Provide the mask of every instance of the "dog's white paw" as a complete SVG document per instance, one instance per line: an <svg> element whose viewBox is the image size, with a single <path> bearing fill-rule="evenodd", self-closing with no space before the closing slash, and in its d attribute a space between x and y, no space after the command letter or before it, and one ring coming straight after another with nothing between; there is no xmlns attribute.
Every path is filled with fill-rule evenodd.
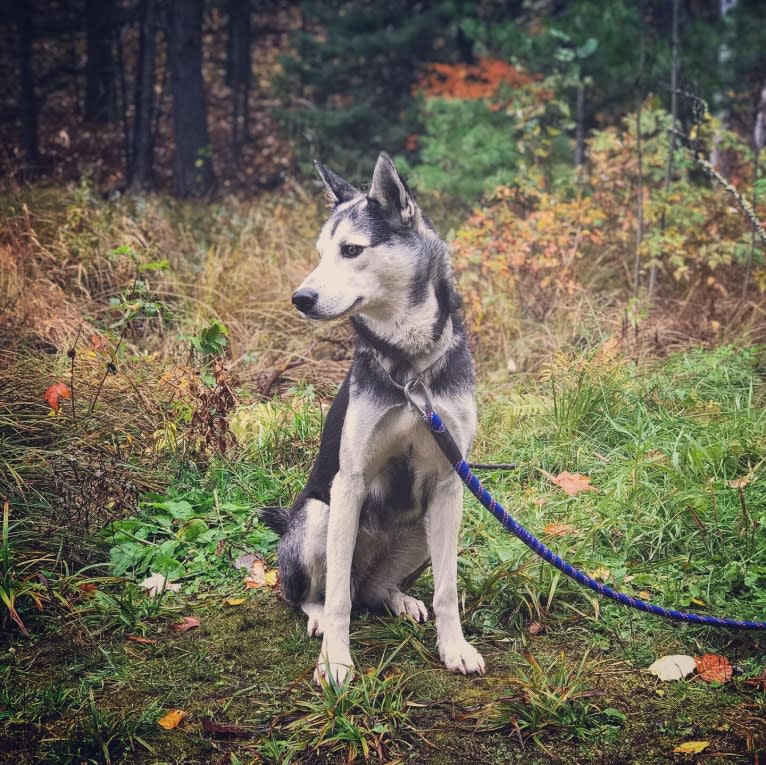
<svg viewBox="0 0 766 765"><path fill-rule="evenodd" d="M307 634L311 637L322 637L324 633L324 629L322 623L324 612L323 604L306 602L300 605L307 617Z"/></svg>
<svg viewBox="0 0 766 765"><path fill-rule="evenodd" d="M353 662L348 647L339 641L332 641L336 644L332 645L325 636L314 674L314 682L319 685L324 681L332 680L335 684L340 685L353 680Z"/></svg>
<svg viewBox="0 0 766 765"><path fill-rule="evenodd" d="M388 603L388 607L395 615L408 617L417 622L426 622L428 619L428 609L422 601L397 591L390 599Z"/></svg>
<svg viewBox="0 0 766 765"><path fill-rule="evenodd" d="M440 658L448 669L459 672L463 674L469 674L473 673L484 674L485 668L485 663L483 658L479 652L464 639L460 639L443 644L439 646L439 650Z"/></svg>

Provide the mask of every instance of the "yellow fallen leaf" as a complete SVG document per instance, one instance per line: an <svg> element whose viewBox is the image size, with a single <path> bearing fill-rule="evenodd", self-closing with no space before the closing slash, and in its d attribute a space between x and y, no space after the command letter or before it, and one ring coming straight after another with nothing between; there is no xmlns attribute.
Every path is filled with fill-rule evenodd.
<svg viewBox="0 0 766 765"><path fill-rule="evenodd" d="M710 742L706 741L688 741L672 749L674 753L689 754L696 754L701 752L709 746Z"/></svg>
<svg viewBox="0 0 766 765"><path fill-rule="evenodd" d="M607 582L611 575L611 571L607 568L602 566L600 566L595 569L587 572L589 576L594 579L598 580L602 582Z"/></svg>
<svg viewBox="0 0 766 765"><path fill-rule="evenodd" d="M255 559L244 581L246 589L260 588L265 586L274 587L277 585L278 577L276 569L272 569L266 570L264 562L260 559Z"/></svg>
<svg viewBox="0 0 766 765"><path fill-rule="evenodd" d="M230 606L237 606L241 605L245 603L245 598L235 598L231 597L224 600L224 604Z"/></svg>
<svg viewBox="0 0 766 765"><path fill-rule="evenodd" d="M165 729L169 730L177 727L183 719L187 717L187 712L180 709L172 709L161 718L158 720L158 724Z"/></svg>

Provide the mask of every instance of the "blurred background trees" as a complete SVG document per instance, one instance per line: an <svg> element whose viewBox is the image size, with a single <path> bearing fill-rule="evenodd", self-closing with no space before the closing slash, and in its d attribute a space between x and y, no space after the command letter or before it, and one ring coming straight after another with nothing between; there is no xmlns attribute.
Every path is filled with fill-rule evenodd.
<svg viewBox="0 0 766 765"><path fill-rule="evenodd" d="M501 179L508 180L529 146L519 146L519 129L556 128L561 138L545 149L558 164L584 162L586 137L595 129L618 124L624 112L634 109L637 95L653 95L660 106L669 107L673 4L659 0L484 0L477 2L426 0L419 2L232 0L5 0L0 6L2 109L2 170L18 178L44 174L70 179L88 173L100 188L171 188L180 196L210 193L218 176L224 186L256 191L306 173L312 158L321 156L345 173L365 175L376 152L383 149L404 158L422 181L441 189L448 179L466 187L456 194L471 202ZM679 5L681 86L707 99L712 110L743 134L751 130L760 91L766 81L766 10L758 0L686 0ZM436 64L465 68L465 78L483 77L474 67L482 60L496 60L545 81L554 94L541 114L531 116L512 78L504 81L506 101L489 109L459 91L423 87ZM456 178L453 172L470 164L467 178Z"/></svg>

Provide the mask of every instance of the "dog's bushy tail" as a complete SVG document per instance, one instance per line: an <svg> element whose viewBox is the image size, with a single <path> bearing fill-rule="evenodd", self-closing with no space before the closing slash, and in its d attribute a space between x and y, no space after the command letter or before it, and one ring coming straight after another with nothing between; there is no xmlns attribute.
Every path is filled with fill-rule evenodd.
<svg viewBox="0 0 766 765"><path fill-rule="evenodd" d="M284 534L288 527L289 509L281 507L265 507L258 512L261 519L268 527L281 536Z"/></svg>

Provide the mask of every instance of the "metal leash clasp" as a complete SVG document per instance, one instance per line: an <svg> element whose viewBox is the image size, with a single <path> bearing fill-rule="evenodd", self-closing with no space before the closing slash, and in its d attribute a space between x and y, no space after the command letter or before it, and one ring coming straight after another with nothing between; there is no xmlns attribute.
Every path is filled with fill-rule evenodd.
<svg viewBox="0 0 766 765"><path fill-rule="evenodd" d="M421 381L419 377L408 381L402 387L406 400L416 410L426 422L430 414L433 410L431 402L424 384ZM413 395L413 389L420 385L423 398L425 402L425 408L418 404Z"/></svg>

